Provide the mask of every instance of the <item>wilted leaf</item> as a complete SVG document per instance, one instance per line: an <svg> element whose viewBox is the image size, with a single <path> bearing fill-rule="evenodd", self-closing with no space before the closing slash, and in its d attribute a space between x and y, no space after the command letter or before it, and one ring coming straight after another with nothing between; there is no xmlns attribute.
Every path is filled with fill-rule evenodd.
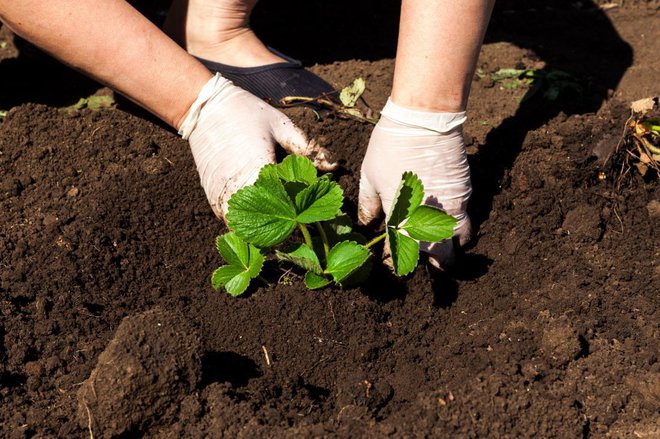
<svg viewBox="0 0 660 439"><path fill-rule="evenodd" d="M362 113L357 109L353 108L348 108L343 110L343 113L350 115L357 118L362 118L364 117Z"/></svg>
<svg viewBox="0 0 660 439"><path fill-rule="evenodd" d="M366 83L364 79L358 76L353 82L353 83L341 90L340 95L340 100L345 107L354 107L360 97L363 93L366 87Z"/></svg>
<svg viewBox="0 0 660 439"><path fill-rule="evenodd" d="M641 113L643 114L651 110L655 107L657 101L657 97L648 97L643 99L638 100L631 103L631 110L636 113Z"/></svg>

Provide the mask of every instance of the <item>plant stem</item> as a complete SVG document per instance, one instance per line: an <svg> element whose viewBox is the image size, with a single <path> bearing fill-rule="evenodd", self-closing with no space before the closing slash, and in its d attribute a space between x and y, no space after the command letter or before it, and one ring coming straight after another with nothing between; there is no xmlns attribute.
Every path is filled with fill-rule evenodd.
<svg viewBox="0 0 660 439"><path fill-rule="evenodd" d="M287 96L280 99L279 102L280 106L285 107L290 107L306 103L316 103L326 107L348 118L352 118L366 123L376 124L377 120L373 120L350 111L352 109L337 104L322 96L314 98L299 96Z"/></svg>
<svg viewBox="0 0 660 439"><path fill-rule="evenodd" d="M298 226L302 233L305 240L305 242L313 251L313 245L310 233L305 224L303 224L299 223Z"/></svg>
<svg viewBox="0 0 660 439"><path fill-rule="evenodd" d="M316 226L323 243L323 247L326 261L327 261L329 253L329 242L326 234L321 223L320 222L316 222L315 224Z"/></svg>
<svg viewBox="0 0 660 439"><path fill-rule="evenodd" d="M257 279L258 279L262 282L267 286L270 285L270 284L267 279L266 280L263 276L259 275L258 274Z"/></svg>
<svg viewBox="0 0 660 439"><path fill-rule="evenodd" d="M367 248L369 248L378 243L386 238L387 234L387 232L384 232L384 233L380 235L373 239L364 246Z"/></svg>

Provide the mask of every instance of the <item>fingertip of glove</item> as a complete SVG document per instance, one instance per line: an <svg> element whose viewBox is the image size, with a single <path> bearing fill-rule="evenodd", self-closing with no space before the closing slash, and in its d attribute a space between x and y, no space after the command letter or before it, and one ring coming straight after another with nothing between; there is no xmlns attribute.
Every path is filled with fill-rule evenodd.
<svg viewBox="0 0 660 439"><path fill-rule="evenodd" d="M377 216L377 212L375 215L370 209L368 209L361 203L359 203L358 210L358 220L361 225L368 225L374 221Z"/></svg>
<svg viewBox="0 0 660 439"><path fill-rule="evenodd" d="M427 249L423 250L428 254L428 267L432 274L435 271L445 271L455 266L456 260L455 244L453 239L434 244L429 245Z"/></svg>
<svg viewBox="0 0 660 439"><path fill-rule="evenodd" d="M314 166L320 170L325 171L332 171L337 169L339 165L337 161L335 161L332 154L326 149L320 146L315 146L316 153L313 159Z"/></svg>

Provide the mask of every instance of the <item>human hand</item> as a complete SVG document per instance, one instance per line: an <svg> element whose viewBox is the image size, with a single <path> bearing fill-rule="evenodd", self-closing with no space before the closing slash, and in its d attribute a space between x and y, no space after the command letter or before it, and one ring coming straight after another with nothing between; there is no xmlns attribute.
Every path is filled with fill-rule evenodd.
<svg viewBox="0 0 660 439"><path fill-rule="evenodd" d="M329 152L314 141L309 141L303 132L285 115L253 95L234 85L228 80L217 74L204 86L178 131L184 139L188 139L199 174L202 187L213 210L217 216L224 219L227 209L227 203L232 194L242 187L255 181L262 166L266 164L275 162L275 144L279 143L287 152L309 157L320 170L328 171L335 168L336 164L331 161Z"/></svg>
<svg viewBox="0 0 660 439"><path fill-rule="evenodd" d="M469 168L462 133L462 126L466 118L464 113L434 113L412 110L401 107L388 100L380 119L373 131L361 169L358 216L361 223L367 224L374 220L383 209L388 214L403 172L413 171L423 182L425 190L425 204L439 207L456 218L455 239L433 244L421 242L420 249L429 254L429 262L437 267L445 267L453 264L455 240L461 247L472 239L471 223L466 211L468 200L472 192Z"/></svg>

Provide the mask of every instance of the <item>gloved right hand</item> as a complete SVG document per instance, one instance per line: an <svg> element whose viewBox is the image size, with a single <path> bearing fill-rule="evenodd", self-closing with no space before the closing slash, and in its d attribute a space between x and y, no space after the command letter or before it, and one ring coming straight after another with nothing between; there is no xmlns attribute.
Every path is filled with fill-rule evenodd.
<svg viewBox="0 0 660 439"><path fill-rule="evenodd" d="M309 157L320 170L327 171L334 169L337 165L331 161L329 152L314 141L308 140L305 134L285 115L253 95L236 86L217 73L202 89L197 99L192 105L179 130L179 134L189 141L191 149L200 177L201 184L212 208L217 216L224 219L227 211L227 203L232 194L242 187L255 181L262 166L266 164L275 162L275 144L279 143L287 152Z"/></svg>
<svg viewBox="0 0 660 439"><path fill-rule="evenodd" d="M359 197L359 220L365 224L372 222L382 210L389 212L403 173L407 171L414 171L425 186L425 203L439 207L457 219L454 239L436 243L420 243L421 250L429 255L429 261L433 266L446 268L454 262L455 244L462 247L472 238L472 228L466 209L472 190L469 167L463 139L462 126L466 119L465 112L452 113L420 111L399 106L389 99L381 114L381 118L373 131L362 166Z"/></svg>

